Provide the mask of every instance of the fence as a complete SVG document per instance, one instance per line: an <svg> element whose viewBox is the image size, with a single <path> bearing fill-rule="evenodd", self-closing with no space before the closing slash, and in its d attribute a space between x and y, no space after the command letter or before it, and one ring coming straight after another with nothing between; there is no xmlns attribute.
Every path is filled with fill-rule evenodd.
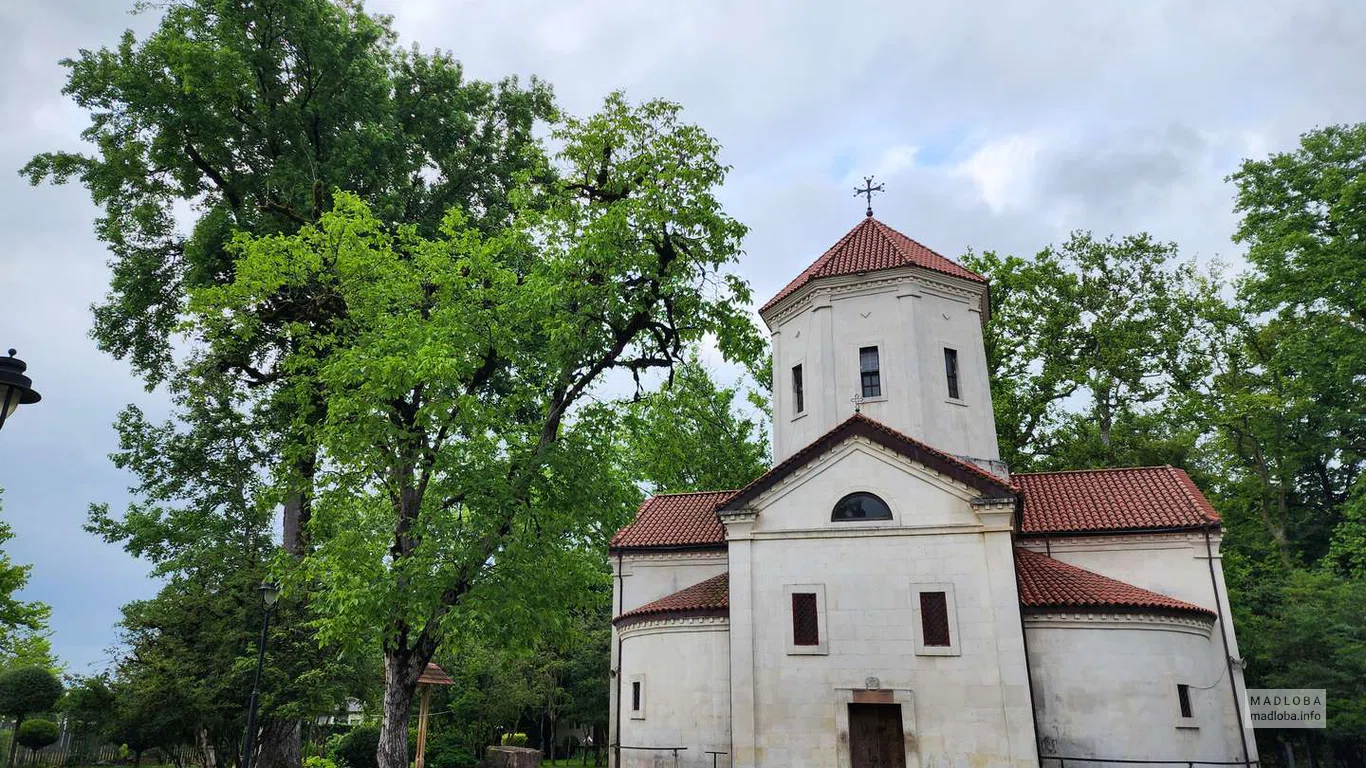
<svg viewBox="0 0 1366 768"><path fill-rule="evenodd" d="M126 760L131 762L131 756L126 755L120 745L98 742L74 735L65 722L61 721L58 742L35 752L22 746L16 748L14 765L18 768L59 768L70 765L93 765L110 764ZM173 751L155 749L146 751L143 756L143 765L168 762L193 763L192 749L188 747ZM0 725L0 744L7 753L13 729L13 723Z"/></svg>

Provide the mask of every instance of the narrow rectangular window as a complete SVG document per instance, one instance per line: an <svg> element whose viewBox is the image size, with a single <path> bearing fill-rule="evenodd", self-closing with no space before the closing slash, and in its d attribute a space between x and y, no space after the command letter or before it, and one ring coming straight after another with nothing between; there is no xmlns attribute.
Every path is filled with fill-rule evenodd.
<svg viewBox="0 0 1366 768"><path fill-rule="evenodd" d="M792 385L795 407L795 413L802 413L804 409L803 373L801 365L792 366Z"/></svg>
<svg viewBox="0 0 1366 768"><path fill-rule="evenodd" d="M1192 717L1192 709L1189 694L1189 686L1185 684L1177 684L1177 690L1181 717L1186 718Z"/></svg>
<svg viewBox="0 0 1366 768"><path fill-rule="evenodd" d="M632 681L632 711L639 711L641 708L641 681Z"/></svg>
<svg viewBox="0 0 1366 768"><path fill-rule="evenodd" d="M817 597L815 593L792 593L792 605L794 645L801 646L814 646L819 645L819 634L817 608Z"/></svg>
<svg viewBox="0 0 1366 768"><path fill-rule="evenodd" d="M928 647L947 647L951 645L946 596L946 592L920 592L920 610L924 645Z"/></svg>
<svg viewBox="0 0 1366 768"><path fill-rule="evenodd" d="M879 352L876 346L860 348L859 353L862 390L862 398L881 397Z"/></svg>
<svg viewBox="0 0 1366 768"><path fill-rule="evenodd" d="M944 348L944 356L949 397L955 399L960 399L958 356L957 350L949 348Z"/></svg>

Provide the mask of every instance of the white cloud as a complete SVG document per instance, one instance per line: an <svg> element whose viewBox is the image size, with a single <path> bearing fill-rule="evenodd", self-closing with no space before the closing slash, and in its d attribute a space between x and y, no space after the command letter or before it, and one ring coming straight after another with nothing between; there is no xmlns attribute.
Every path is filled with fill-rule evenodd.
<svg viewBox="0 0 1366 768"><path fill-rule="evenodd" d="M1039 138L1023 135L1008 135L987 142L954 169L954 174L971 180L982 200L996 213L1008 207L1023 205L1027 199L1041 145Z"/></svg>

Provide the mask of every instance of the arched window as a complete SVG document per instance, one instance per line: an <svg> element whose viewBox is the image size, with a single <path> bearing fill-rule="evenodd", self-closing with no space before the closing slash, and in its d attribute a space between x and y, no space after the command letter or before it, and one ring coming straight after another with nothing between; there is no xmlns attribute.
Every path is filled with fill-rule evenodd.
<svg viewBox="0 0 1366 768"><path fill-rule="evenodd" d="M837 502L832 512L831 521L888 520L892 519L891 510L883 500L873 494L865 492L856 492L845 496Z"/></svg>

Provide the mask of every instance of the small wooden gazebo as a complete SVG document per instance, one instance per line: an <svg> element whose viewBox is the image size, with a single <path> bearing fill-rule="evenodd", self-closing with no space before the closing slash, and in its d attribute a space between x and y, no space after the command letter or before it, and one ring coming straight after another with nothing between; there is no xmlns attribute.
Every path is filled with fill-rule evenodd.
<svg viewBox="0 0 1366 768"><path fill-rule="evenodd" d="M418 683L421 692L419 722L415 763L415 768L424 768L425 743L427 734L427 726L431 688L435 685L445 686L454 684L454 680L437 664L429 662L423 673L419 676Z"/></svg>

